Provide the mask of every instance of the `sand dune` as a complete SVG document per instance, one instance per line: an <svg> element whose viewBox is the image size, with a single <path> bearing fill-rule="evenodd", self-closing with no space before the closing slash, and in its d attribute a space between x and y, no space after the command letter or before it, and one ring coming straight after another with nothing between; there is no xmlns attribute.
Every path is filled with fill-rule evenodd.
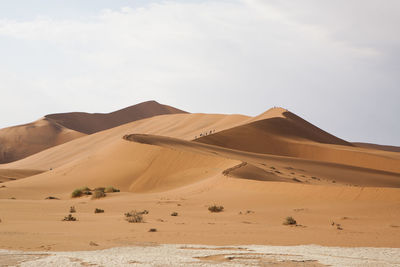
<svg viewBox="0 0 400 267"><path fill-rule="evenodd" d="M282 109L272 109L247 123L239 126L196 139L195 141L234 149L252 152L293 157L345 164L355 166L382 170L392 172L400 172L399 155L400 154L373 150L365 150L355 147L350 143L340 139L316 127L293 114Z"/></svg>
<svg viewBox="0 0 400 267"><path fill-rule="evenodd" d="M26 169L47 170L51 168L59 167L67 163L89 157L91 154L117 140L121 140L124 135L134 133L142 133L169 136L179 138L186 140L190 140L201 133L210 131L210 129L224 130L239 125L250 117L239 115L203 114L173 114L171 115L162 115L129 123L107 130L77 139L67 143L46 150L19 161L13 162L8 164L0 165L0 168L17 169Z"/></svg>
<svg viewBox="0 0 400 267"><path fill-rule="evenodd" d="M233 159L242 162L225 170L222 174L233 177L263 181L281 181L295 183L327 185L343 185L362 186L385 187L400 187L400 173L383 171L374 169L320 161L277 156L273 155L257 154L238 150L234 150L212 145L194 142L190 142L168 137L135 134L126 136L123 138L134 142L164 147L175 150L187 151L189 152L212 156L217 156L228 159Z"/></svg>
<svg viewBox="0 0 400 267"><path fill-rule="evenodd" d="M160 104L155 101L148 101L107 114L97 113L93 114L78 112L54 114L47 115L43 118L35 122L23 125L1 129L0 132L0 163L6 163L18 160L52 147L69 141L85 135L112 128L130 122L159 115L166 114L186 113L186 112L169 106Z"/></svg>
<svg viewBox="0 0 400 267"><path fill-rule="evenodd" d="M161 115L132 122L75 139L14 162L0 165L0 176L3 182L0 187L1 219L0 248L30 250L88 250L134 245L140 242L225 245L234 244L258 244L281 245L315 244L335 246L369 246L400 247L399 205L400 201L400 153L357 147L312 125L293 114L279 108L270 110L256 117L214 114L175 114ZM108 194L104 199L92 200L88 197L71 198L71 193L76 187L115 186L123 192ZM150 211L143 224L128 224L122 215L132 209ZM61 222L71 206L77 207L77 222ZM210 213L206 207L215 203L225 206L225 211L219 214ZM282 225L285 216L294 216L299 224L293 227ZM104 208L106 212L100 215L92 213L95 208ZM157 233L148 233L149 228L157 228ZM60 200L45 200L50 195ZM180 216L172 217L170 212L178 212ZM100 245L93 248L91 241Z"/></svg>
<svg viewBox="0 0 400 267"><path fill-rule="evenodd" d="M113 112L105 114L101 113L93 113L95 114L81 112L63 113L46 115L45 117L52 120L65 127L86 134L91 134L108 129L127 123L159 115L182 113L188 113L170 106L160 104L155 101L148 101Z"/></svg>
<svg viewBox="0 0 400 267"><path fill-rule="evenodd" d="M99 149L88 157L84 157L78 160L70 162L50 171L20 180L8 185L8 194L20 199L32 198L43 199L48 194L62 194L68 197L74 189L84 186L88 186L92 188L104 186L115 186L124 191L139 192L155 192L178 188L222 173L225 169L237 163L236 161L214 156L203 155L187 151L179 151L160 147L128 142L120 138Z"/></svg>
<svg viewBox="0 0 400 267"><path fill-rule="evenodd" d="M85 134L66 128L55 122L45 118L35 121L35 122L23 125L6 128L0 130L0 163L6 163L21 159L46 149L69 141L85 135Z"/></svg>

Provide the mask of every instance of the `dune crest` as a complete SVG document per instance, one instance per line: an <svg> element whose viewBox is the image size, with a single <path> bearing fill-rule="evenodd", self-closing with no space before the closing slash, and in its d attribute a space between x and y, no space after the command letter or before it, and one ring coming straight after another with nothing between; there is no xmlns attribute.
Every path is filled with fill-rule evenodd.
<svg viewBox="0 0 400 267"><path fill-rule="evenodd" d="M78 112L64 113L45 115L46 118L53 120L67 128L72 129L85 134L91 134L108 129L124 124L135 121L159 115L183 113L188 113L170 106L160 104L155 101L149 101L141 103L110 113L92 113Z"/></svg>

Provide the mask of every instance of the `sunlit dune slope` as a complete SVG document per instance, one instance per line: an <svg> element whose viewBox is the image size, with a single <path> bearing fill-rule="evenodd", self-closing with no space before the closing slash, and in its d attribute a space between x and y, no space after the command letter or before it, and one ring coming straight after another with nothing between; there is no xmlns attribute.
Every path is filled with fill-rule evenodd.
<svg viewBox="0 0 400 267"><path fill-rule="evenodd" d="M169 148L173 150L179 150L237 160L241 162L226 169L222 172L222 175L250 180L267 181L277 181L304 184L327 185L344 186L342 185L377 187L400 187L400 173L379 170L335 163L272 155L268 154L259 154L237 150L196 142L190 142L174 138L159 136L136 134L124 136L124 139L134 142Z"/></svg>
<svg viewBox="0 0 400 267"><path fill-rule="evenodd" d="M0 163L6 163L18 160L39 152L48 148L64 143L82 136L111 128L127 123L142 119L164 114L186 113L186 112L169 106L160 104L155 101L148 101L107 114L102 114L98 113L94 114L79 112L55 114L47 115L42 119L32 123L3 129L0 130Z"/></svg>
<svg viewBox="0 0 400 267"><path fill-rule="evenodd" d="M45 118L43 118L32 123L1 129L0 130L0 163L6 163L21 159L46 149L69 141L85 135L85 134L66 128L55 122Z"/></svg>
<svg viewBox="0 0 400 267"><path fill-rule="evenodd" d="M66 127L86 134L91 134L118 126L127 123L151 117L159 115L169 114L188 113L170 106L160 104L155 101L148 101L113 112L105 114L101 113L93 113L95 114L81 112L63 113L46 115L46 118L53 120Z"/></svg>
<svg viewBox="0 0 400 267"><path fill-rule="evenodd" d="M248 123L196 139L195 141L244 151L293 157L338 163L393 172L400 172L400 163L399 165L400 154L369 149L369 150L358 148L352 144L336 137L320 129L309 123L292 113L280 108L276 108L270 110L265 113L250 120Z"/></svg>
<svg viewBox="0 0 400 267"><path fill-rule="evenodd" d="M202 180L219 174L231 166L237 164L238 161L230 160L225 158L186 151L177 150L132 142L128 142L120 138L103 146L86 157L65 164L53 170L23 179L8 183L9 190L16 188L16 192L12 191L14 196L21 198L28 198L43 197L50 192L54 194L69 194L76 188L84 186L95 187L112 185L124 191L139 192L157 192L176 188Z"/></svg>
<svg viewBox="0 0 400 267"><path fill-rule="evenodd" d="M51 168L56 168L73 161L77 161L89 157L98 150L108 145L116 140L120 140L125 134L142 133L168 136L190 140L200 133L207 132L211 129L223 130L233 127L249 119L249 117L241 115L201 114L173 114L171 115L162 115L126 124L107 130L83 137L55 147L53 147L24 159L19 161L13 162L8 164L0 165L0 168L15 169L25 169L48 170ZM107 165L107 162L102 163Z"/></svg>

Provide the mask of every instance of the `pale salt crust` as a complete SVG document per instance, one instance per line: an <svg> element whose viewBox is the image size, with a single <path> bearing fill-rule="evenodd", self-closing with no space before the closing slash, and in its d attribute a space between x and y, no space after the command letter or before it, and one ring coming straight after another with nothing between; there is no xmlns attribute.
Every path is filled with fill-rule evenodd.
<svg viewBox="0 0 400 267"><path fill-rule="evenodd" d="M318 261L319 264L333 266L400 266L400 248L378 248L362 247L354 248L332 247L325 247L314 245L290 246L266 246L254 245L221 247L215 246L191 245L158 245L152 246L121 247L94 251L56 252L27 252L4 250L0 250L0 259L14 258L14 262L18 262L16 266L122 266L208 266L212 265L225 266L257 266L260 262L260 258L267 258L279 262L303 263L309 261ZM227 261L211 261L198 258L220 255Z"/></svg>

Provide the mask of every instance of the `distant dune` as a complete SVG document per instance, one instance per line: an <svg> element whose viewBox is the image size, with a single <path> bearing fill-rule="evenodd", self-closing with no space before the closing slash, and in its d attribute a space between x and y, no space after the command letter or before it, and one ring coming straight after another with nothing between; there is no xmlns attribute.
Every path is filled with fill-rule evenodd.
<svg viewBox="0 0 400 267"><path fill-rule="evenodd" d="M148 101L107 114L102 114L98 113L92 114L80 112L54 114L48 115L41 119L32 123L1 129L0 130L0 163L6 163L18 160L52 147L86 135L118 126L130 122L154 116L168 114L187 113L187 112L165 105L160 104L155 101Z"/></svg>
<svg viewBox="0 0 400 267"><path fill-rule="evenodd" d="M353 146L354 145L358 147L362 147L365 148L381 150L386 151L396 152L400 152L400 147L394 146L383 145L367 143L357 142L353 142Z"/></svg>
<svg viewBox="0 0 400 267"><path fill-rule="evenodd" d="M5 163L10 162L27 157L28 156L39 152L46 149L69 141L85 135L85 134L66 128L59 124L46 118L42 118L32 123L6 128L0 130L0 163Z"/></svg>
<svg viewBox="0 0 400 267"><path fill-rule="evenodd" d="M155 101L148 101L110 113L105 114L101 113L93 113L95 114L81 112L63 113L46 115L45 117L52 120L65 127L86 134L91 134L108 129L127 123L159 115L183 113L188 113L170 106L160 104Z"/></svg>

